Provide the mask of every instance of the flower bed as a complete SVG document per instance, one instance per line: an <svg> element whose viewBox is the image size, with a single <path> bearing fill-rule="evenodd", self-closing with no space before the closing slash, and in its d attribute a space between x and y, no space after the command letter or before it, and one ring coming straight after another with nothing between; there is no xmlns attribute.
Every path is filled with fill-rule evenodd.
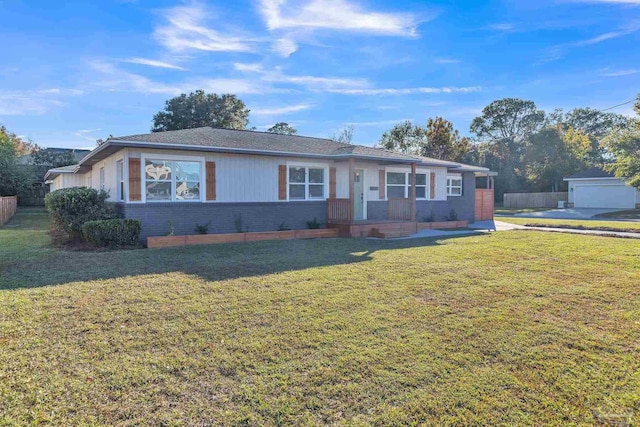
<svg viewBox="0 0 640 427"><path fill-rule="evenodd" d="M307 230L295 230L281 231L259 232L236 233L216 234L192 235L149 237L147 239L147 248L155 248L222 243L245 242L268 240L305 239L314 238L323 238L338 237L338 229L309 229Z"/></svg>

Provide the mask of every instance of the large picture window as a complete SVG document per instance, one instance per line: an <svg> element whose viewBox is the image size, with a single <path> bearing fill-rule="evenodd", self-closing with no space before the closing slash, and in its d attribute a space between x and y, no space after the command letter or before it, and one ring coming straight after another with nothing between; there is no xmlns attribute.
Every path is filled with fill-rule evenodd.
<svg viewBox="0 0 640 427"><path fill-rule="evenodd" d="M288 170L288 178L289 200L325 200L325 169L320 167L290 166Z"/></svg>
<svg viewBox="0 0 640 427"><path fill-rule="evenodd" d="M406 198L410 197L411 191L411 172L387 172L386 187L387 198ZM416 199L427 199L427 175L424 173L416 173Z"/></svg>
<svg viewBox="0 0 640 427"><path fill-rule="evenodd" d="M458 175L447 175L447 196L462 196L462 176Z"/></svg>
<svg viewBox="0 0 640 427"><path fill-rule="evenodd" d="M200 188L201 186L201 162L195 161L161 160L162 159L145 159L144 171L145 173L145 189L146 201L201 201L201 196Z"/></svg>

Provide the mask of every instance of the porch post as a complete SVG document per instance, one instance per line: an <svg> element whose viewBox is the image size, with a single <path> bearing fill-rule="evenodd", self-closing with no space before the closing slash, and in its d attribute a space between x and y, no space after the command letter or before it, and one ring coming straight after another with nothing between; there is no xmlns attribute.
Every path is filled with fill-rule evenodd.
<svg viewBox="0 0 640 427"><path fill-rule="evenodd" d="M350 157L349 162L349 202L350 200L349 209L349 223L354 223L354 172L355 174L354 165L354 159Z"/></svg>
<svg viewBox="0 0 640 427"><path fill-rule="evenodd" d="M416 218L416 164L411 162L411 192L410 196L411 202L411 216L410 220L415 222Z"/></svg>

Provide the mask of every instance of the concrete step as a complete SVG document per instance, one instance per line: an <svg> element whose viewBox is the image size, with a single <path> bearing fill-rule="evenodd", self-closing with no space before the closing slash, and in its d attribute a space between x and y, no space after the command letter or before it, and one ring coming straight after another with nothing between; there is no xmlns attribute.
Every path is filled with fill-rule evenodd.
<svg viewBox="0 0 640 427"><path fill-rule="evenodd" d="M374 237L386 239L389 238L396 238L407 237L414 233L412 231L402 230L381 230L374 228L370 234Z"/></svg>

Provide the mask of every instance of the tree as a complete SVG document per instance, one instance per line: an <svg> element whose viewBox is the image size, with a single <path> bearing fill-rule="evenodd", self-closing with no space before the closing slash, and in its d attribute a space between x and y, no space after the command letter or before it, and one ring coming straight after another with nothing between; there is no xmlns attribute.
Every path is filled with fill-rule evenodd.
<svg viewBox="0 0 640 427"><path fill-rule="evenodd" d="M544 112L538 109L533 101L509 98L494 101L483 109L481 116L474 118L470 128L486 146L481 150L484 154L484 160L492 164L485 163L485 167L489 167L498 172L498 179L496 179L496 195L499 200L505 191L521 191L526 184L524 157L528 141L532 134L542 129L546 122Z"/></svg>
<svg viewBox="0 0 640 427"><path fill-rule="evenodd" d="M389 150L403 153L453 161L466 161L471 149L471 145L469 139L465 137L460 137L459 132L455 130L451 122L440 117L428 119L426 127L414 125L408 120L397 124L391 129L384 132L377 146Z"/></svg>
<svg viewBox="0 0 640 427"><path fill-rule="evenodd" d="M31 143L24 141L15 134L8 132L4 126L0 126L0 196L11 196L15 195L29 187L33 179L33 177L30 169L16 163L18 156L24 154L24 147Z"/></svg>
<svg viewBox="0 0 640 427"><path fill-rule="evenodd" d="M628 122L625 126L616 126L604 139L603 143L605 147L615 158L613 162L605 166L607 170L614 173L616 177L626 179L628 184L640 189L640 118L634 118ZM640 95L638 95L634 108L636 114L640 115Z"/></svg>
<svg viewBox="0 0 640 427"><path fill-rule="evenodd" d="M470 150L470 143L468 138L460 136L458 131L454 129L453 123L440 117L429 118L427 123L426 130L427 143L423 150L422 155L443 160L458 161L463 161Z"/></svg>
<svg viewBox="0 0 640 427"><path fill-rule="evenodd" d="M339 142L349 144L353 143L352 142L353 136L355 128L353 125L347 125L337 133L332 136L331 139L337 142Z"/></svg>
<svg viewBox="0 0 640 427"><path fill-rule="evenodd" d="M571 139L566 138L561 125L557 124L556 126L544 128L531 136L527 146L525 169L529 189L533 191L565 191L566 185L562 178L577 172L585 166L580 157L583 142L579 133L574 133Z"/></svg>
<svg viewBox="0 0 640 427"><path fill-rule="evenodd" d="M615 129L623 129L627 127L629 123L629 119L621 114L609 113L590 108L577 108L567 113L563 121L566 130L571 129L578 131L587 136L590 142L590 149L584 152L585 157L584 160L590 165L595 166L610 161L611 157L606 148L602 142L605 137Z"/></svg>
<svg viewBox="0 0 640 427"><path fill-rule="evenodd" d="M207 94L202 90L198 90L187 95L183 94L166 101L164 110L154 114L152 132L158 132L210 126L218 128L238 129L245 130L249 121L248 117L250 111L241 100L232 94L224 94L220 96L214 93Z"/></svg>
<svg viewBox="0 0 640 427"><path fill-rule="evenodd" d="M31 154L33 165L40 166L46 166L50 168L56 168L75 164L76 160L73 151L69 150L61 151L44 148L35 145L35 146Z"/></svg>
<svg viewBox="0 0 640 427"><path fill-rule="evenodd" d="M287 135L293 135L297 134L297 129L296 129L285 122L278 122L268 129L268 132L271 133Z"/></svg>
<svg viewBox="0 0 640 427"><path fill-rule="evenodd" d="M406 154L421 155L427 142L426 137L426 133L424 129L418 126L414 126L410 121L405 121L395 125L389 130L384 132L377 146L377 147Z"/></svg>

